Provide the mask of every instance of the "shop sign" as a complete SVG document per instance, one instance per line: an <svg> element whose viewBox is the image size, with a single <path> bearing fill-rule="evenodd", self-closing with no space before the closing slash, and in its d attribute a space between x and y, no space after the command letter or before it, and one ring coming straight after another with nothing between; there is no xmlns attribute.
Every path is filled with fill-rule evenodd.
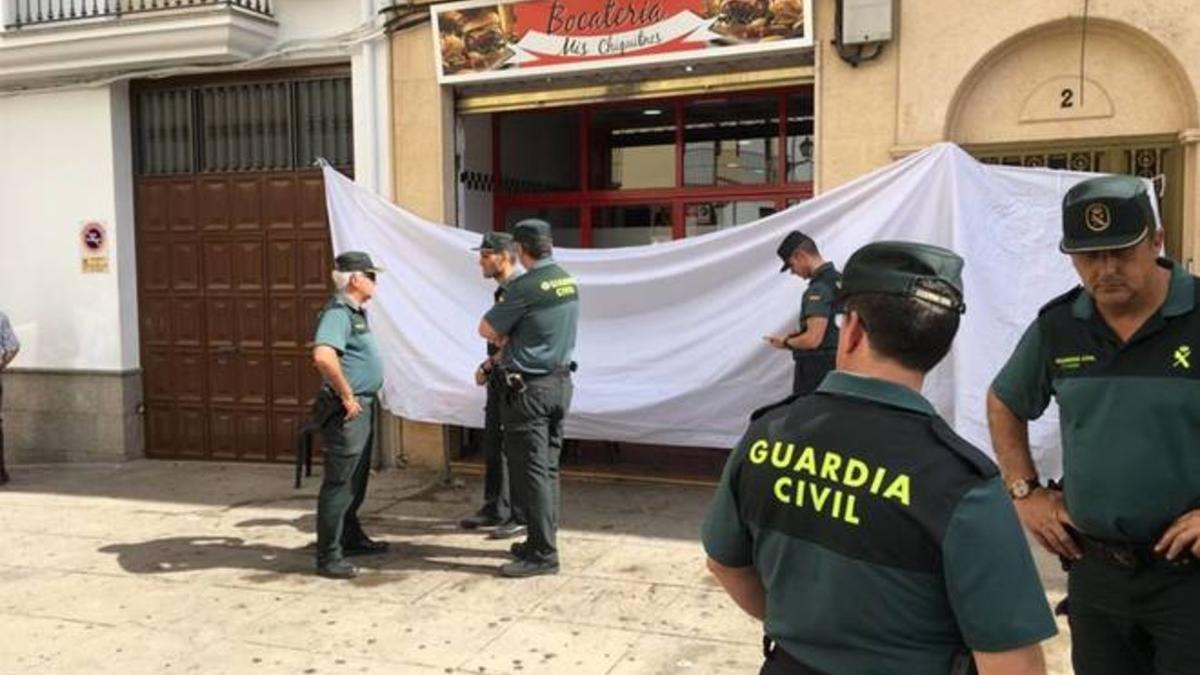
<svg viewBox="0 0 1200 675"><path fill-rule="evenodd" d="M83 273L107 273L109 269L108 244L106 229L102 222L95 221L86 221L82 226L80 232L81 260Z"/></svg>
<svg viewBox="0 0 1200 675"><path fill-rule="evenodd" d="M813 47L812 0L527 0L502 4L491 0L472 0L432 6L431 11L439 82L450 84L476 82L651 64L680 62Z"/></svg>

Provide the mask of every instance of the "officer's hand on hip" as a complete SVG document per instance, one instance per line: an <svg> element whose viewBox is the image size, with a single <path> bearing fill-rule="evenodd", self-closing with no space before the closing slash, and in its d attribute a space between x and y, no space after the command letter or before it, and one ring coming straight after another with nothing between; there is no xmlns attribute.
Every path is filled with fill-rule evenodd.
<svg viewBox="0 0 1200 675"><path fill-rule="evenodd" d="M1164 555L1169 560L1174 560L1182 554L1189 551L1194 556L1200 559L1200 508L1186 513L1177 519L1167 530L1155 546L1155 552Z"/></svg>
<svg viewBox="0 0 1200 675"><path fill-rule="evenodd" d="M1040 544L1051 553L1070 559L1079 559L1083 553L1065 526L1075 527L1064 501L1062 493L1058 491L1039 488L1023 499L1017 499L1013 502L1020 520L1026 529L1030 531Z"/></svg>
<svg viewBox="0 0 1200 675"><path fill-rule="evenodd" d="M362 413L363 409L357 398L352 396L353 397L343 398L342 401L346 414L345 419L348 421L355 418Z"/></svg>

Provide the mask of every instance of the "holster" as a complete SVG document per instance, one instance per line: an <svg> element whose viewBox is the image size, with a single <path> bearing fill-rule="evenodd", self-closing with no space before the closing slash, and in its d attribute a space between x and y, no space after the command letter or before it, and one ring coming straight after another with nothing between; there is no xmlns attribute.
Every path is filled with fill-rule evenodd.
<svg viewBox="0 0 1200 675"><path fill-rule="evenodd" d="M294 479L294 488L299 489L302 484L302 470L304 477L312 477L313 436L321 430L338 414L344 412L344 407L333 388L326 384L319 390L311 406L309 418L305 425L299 430L296 441L296 451Z"/></svg>

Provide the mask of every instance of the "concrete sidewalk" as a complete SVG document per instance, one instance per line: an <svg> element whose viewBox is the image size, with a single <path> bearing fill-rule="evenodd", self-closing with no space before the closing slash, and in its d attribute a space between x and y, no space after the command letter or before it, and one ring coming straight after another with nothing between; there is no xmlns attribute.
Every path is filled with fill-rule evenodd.
<svg viewBox="0 0 1200 675"><path fill-rule="evenodd" d="M705 488L568 483L563 487L562 574L512 581L495 576L509 545L455 529L456 519L476 507L481 488L474 479L459 487L437 487L433 475L393 470L374 477L363 520L370 535L393 542L388 555L357 559L364 573L352 582L327 581L312 574L313 511L319 476L294 492L287 466L139 461L117 466L18 468L0 494L0 673L534 673L561 674L758 673L761 628L738 610L706 574L697 534L711 491ZM1053 674L1069 673L1065 633L1046 646ZM1055 562L1039 557L1052 599L1060 598L1064 582Z"/></svg>

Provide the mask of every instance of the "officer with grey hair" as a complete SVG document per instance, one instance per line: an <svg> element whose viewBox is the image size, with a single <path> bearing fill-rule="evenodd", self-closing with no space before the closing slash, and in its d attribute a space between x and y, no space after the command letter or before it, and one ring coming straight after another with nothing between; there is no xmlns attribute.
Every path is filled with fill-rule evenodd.
<svg viewBox="0 0 1200 675"><path fill-rule="evenodd" d="M0 373L2 373L17 355L21 346L8 318L4 313L0 311ZM3 419L0 415L0 485L6 484L10 479L5 466L4 455ZM3 392L2 379L0 377L0 409L2 409Z"/></svg>
<svg viewBox="0 0 1200 675"><path fill-rule="evenodd" d="M383 366L376 340L369 327L364 306L375 294L377 274L382 271L365 252L351 251L337 256L332 276L336 292L322 311L314 338L313 359L325 382L318 396L318 407L335 408L321 429L324 448L324 477L318 498L317 519L317 573L328 578L347 579L356 576L357 568L345 560L346 556L382 553L388 549L387 543L370 539L362 529L357 514L365 496L370 469L374 422L373 415L375 400L383 382Z"/></svg>

